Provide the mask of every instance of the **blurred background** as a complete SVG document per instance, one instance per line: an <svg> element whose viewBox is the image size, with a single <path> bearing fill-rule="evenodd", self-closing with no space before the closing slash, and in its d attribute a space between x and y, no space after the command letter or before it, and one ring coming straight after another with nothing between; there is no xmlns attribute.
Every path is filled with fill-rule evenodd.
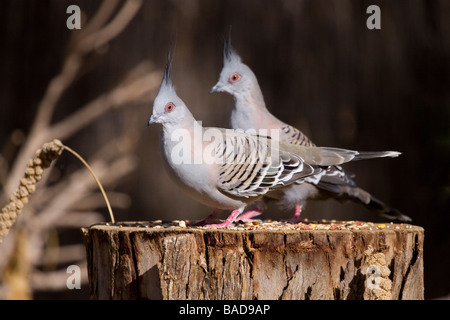
<svg viewBox="0 0 450 320"><path fill-rule="evenodd" d="M397 0L393 1L327 0L241 1L173 0L169 1L1 0L0 6L0 208L4 205L19 183L27 161L43 143L58 138L86 158L106 189L118 221L192 219L203 219L211 210L186 196L170 179L161 162L158 138L160 127L147 125L171 42L176 39L173 78L178 94L204 126L227 127L233 99L228 94L208 94L222 70L222 41L232 25L232 45L257 76L268 108L275 116L305 132L317 145L362 150L397 150L403 153L399 158L374 160L347 164L345 170L355 173L358 185L413 218L413 224L425 227L425 299L450 298L450 85L450 1ZM0 299L84 299L89 298L84 248L78 228L109 220L103 200L94 181L79 160L64 152L46 172L35 193L0 247ZM308 205L301 215L309 219L335 219L384 221L362 206L331 200ZM68 290L66 267L73 264L80 265L82 272L82 290ZM366 8L373 3L381 8L381 30L368 30ZM69 5L80 6L82 21L80 30L69 30L66 25ZM272 205L262 219L290 218L294 212L283 212Z"/></svg>

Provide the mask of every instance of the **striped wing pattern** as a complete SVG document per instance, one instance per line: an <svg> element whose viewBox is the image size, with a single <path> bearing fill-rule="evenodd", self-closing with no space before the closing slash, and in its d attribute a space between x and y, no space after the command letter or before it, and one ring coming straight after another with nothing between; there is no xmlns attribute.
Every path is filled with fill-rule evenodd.
<svg viewBox="0 0 450 320"><path fill-rule="evenodd" d="M295 182L298 184L301 184L305 182L308 182L318 186L319 188L338 193L340 192L340 186L346 185L354 187L356 185L353 180L348 177L344 171L341 166L330 166L327 170L323 170L315 175L306 177ZM299 130L289 125L287 125L281 128L281 140L292 144L304 146L309 146L314 147L315 145L308 137Z"/></svg>
<svg viewBox="0 0 450 320"><path fill-rule="evenodd" d="M289 125L285 125L287 126L282 127L280 132L281 136L280 139L285 142L297 145L306 146L315 146L315 145L307 136L297 129L296 128Z"/></svg>
<svg viewBox="0 0 450 320"><path fill-rule="evenodd" d="M222 192L239 197L253 197L262 195L273 189L290 184L301 178L315 174L323 170L320 168L316 168L304 162L298 155L280 150L272 146L270 138L253 135L247 135L229 132L221 143L217 144L216 149L216 160L219 166L219 187Z"/></svg>

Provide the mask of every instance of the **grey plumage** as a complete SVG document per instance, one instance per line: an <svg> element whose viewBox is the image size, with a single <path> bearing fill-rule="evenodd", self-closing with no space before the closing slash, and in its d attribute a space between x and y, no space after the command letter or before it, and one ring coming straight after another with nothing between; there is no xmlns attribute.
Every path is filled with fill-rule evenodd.
<svg viewBox="0 0 450 320"><path fill-rule="evenodd" d="M219 77L219 80L210 92L225 92L231 94L234 98L234 105L231 113L230 122L231 128L246 130L250 129L259 130L264 129L270 131L277 130L280 140L288 144L309 147L316 146L303 132L281 121L271 114L266 107L263 96L256 77L250 68L242 62L241 58L231 46L231 39L230 34L224 43L223 60L223 67ZM411 219L377 199L365 191L357 187L356 183L351 179L339 165L327 164L331 166L325 171L298 181L289 188L272 194L265 198L275 198L283 208L295 206L296 210L304 206L307 200L313 199L334 198L340 201L349 199L363 204L388 218L407 221ZM341 155L342 157L350 157L354 160L368 159L374 156L381 156L379 152L372 153L368 152L356 154ZM398 156L399 153L387 151L383 156ZM299 186L304 183L311 184L314 186ZM299 218L299 212L296 211L295 217Z"/></svg>
<svg viewBox="0 0 450 320"><path fill-rule="evenodd" d="M153 112L148 124L161 123L163 128L161 139L161 145L165 162L172 176L189 195L198 201L215 209L216 214L220 210L233 210L227 221L214 227L225 227L231 224L247 205L259 200L265 195L284 188L303 179L307 179L328 170L330 166L337 165L364 157L361 152L335 148L299 146L276 141L268 137L249 134L229 129L200 127L185 104L177 95L171 80L172 62L173 57L170 53L160 89L153 103ZM191 143L197 129L203 137L214 135L214 139L203 139ZM396 153L386 154L369 154L368 157L397 156ZM191 159L200 153L202 159Z"/></svg>

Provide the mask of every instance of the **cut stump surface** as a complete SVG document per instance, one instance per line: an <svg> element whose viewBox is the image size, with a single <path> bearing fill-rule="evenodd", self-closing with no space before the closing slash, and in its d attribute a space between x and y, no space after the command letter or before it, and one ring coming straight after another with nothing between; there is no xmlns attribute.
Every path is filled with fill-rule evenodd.
<svg viewBox="0 0 450 320"><path fill-rule="evenodd" d="M124 222L113 225L97 225L81 229L87 252L90 293L92 299L322 299L424 299L423 254L424 228L406 224L377 224L365 222L326 222L295 225L277 222L243 226L230 229L211 229L184 226L184 222Z"/></svg>

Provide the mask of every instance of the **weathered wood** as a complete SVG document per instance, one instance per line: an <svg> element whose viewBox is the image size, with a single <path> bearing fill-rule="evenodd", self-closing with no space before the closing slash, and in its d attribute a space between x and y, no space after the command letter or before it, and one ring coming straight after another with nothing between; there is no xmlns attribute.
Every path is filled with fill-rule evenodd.
<svg viewBox="0 0 450 320"><path fill-rule="evenodd" d="M406 224L396 228L391 224L389 228L365 230L227 230L174 227L147 227L143 224L130 226L130 222L121 226L96 225L82 230L87 252L91 298L96 299L424 299L423 258L424 229Z"/></svg>

